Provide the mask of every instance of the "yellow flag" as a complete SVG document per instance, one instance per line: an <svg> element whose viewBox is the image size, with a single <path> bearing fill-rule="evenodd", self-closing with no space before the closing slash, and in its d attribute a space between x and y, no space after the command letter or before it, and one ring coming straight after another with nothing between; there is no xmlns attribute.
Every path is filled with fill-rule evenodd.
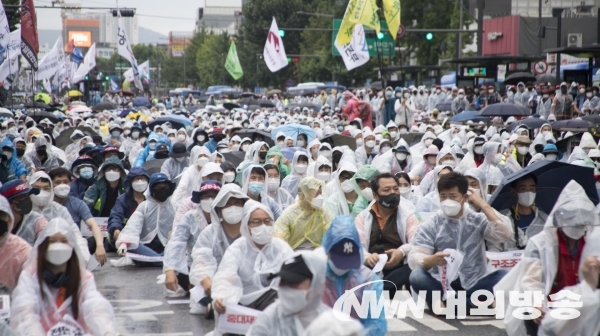
<svg viewBox="0 0 600 336"><path fill-rule="evenodd" d="M354 26L358 23L360 23L375 30L378 34L380 30L380 23L377 12L376 0L350 0L340 27L336 40L339 45L343 46L351 41L354 30Z"/></svg>
<svg viewBox="0 0 600 336"><path fill-rule="evenodd" d="M397 37L398 30L400 26L400 22L401 10L400 0L383 0L383 9L385 18L391 35L395 40Z"/></svg>

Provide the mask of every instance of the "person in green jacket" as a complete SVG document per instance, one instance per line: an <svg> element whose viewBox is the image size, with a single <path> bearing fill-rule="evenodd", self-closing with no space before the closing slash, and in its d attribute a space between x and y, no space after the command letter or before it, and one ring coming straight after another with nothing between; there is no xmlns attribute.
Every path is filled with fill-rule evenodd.
<svg viewBox="0 0 600 336"><path fill-rule="evenodd" d="M367 208L371 201L373 201L373 193L370 187L370 182L373 177L381 173L374 167L370 165L366 165L358 169L358 170L351 179L354 189L357 193L358 197L354 204L353 208L350 215L354 218L363 210Z"/></svg>
<svg viewBox="0 0 600 336"><path fill-rule="evenodd" d="M109 217L111 210L114 206L118 196L125 192L124 187L127 174L120 160L116 155L105 160L98 173L97 180L86 192L84 196L84 201L90 209L94 217Z"/></svg>
<svg viewBox="0 0 600 336"><path fill-rule="evenodd" d="M278 168L281 182L286 176L290 174L290 168L287 164L288 160L283 156L281 149L277 146L273 146L268 150L266 158L266 163L275 165Z"/></svg>

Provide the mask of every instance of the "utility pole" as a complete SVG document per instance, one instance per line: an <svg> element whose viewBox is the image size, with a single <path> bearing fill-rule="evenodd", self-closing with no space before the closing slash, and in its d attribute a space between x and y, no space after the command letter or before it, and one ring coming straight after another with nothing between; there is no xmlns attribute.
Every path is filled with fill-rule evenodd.
<svg viewBox="0 0 600 336"><path fill-rule="evenodd" d="M541 29L542 25L542 0L539 0L538 15L538 26L539 26L538 30ZM540 37L538 37L538 55L541 56L542 56L542 38Z"/></svg>
<svg viewBox="0 0 600 336"><path fill-rule="evenodd" d="M460 59L462 55L462 34L458 32L457 37L456 58ZM458 0L457 2L459 9L459 25L458 29L463 29L463 5L462 0ZM457 65L456 74L458 75L460 71L459 69L460 65L458 63Z"/></svg>
<svg viewBox="0 0 600 336"><path fill-rule="evenodd" d="M483 24L484 18L485 0L477 0L477 21L478 25L477 30L477 55L479 56L483 56Z"/></svg>

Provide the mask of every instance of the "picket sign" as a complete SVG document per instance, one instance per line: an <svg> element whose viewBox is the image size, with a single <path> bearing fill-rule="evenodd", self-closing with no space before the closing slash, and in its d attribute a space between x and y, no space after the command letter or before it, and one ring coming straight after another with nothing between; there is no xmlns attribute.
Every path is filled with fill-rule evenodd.
<svg viewBox="0 0 600 336"><path fill-rule="evenodd" d="M522 258L523 250L514 250L516 251L498 252L485 252L488 259L487 266L488 273L494 272L499 269L511 270Z"/></svg>
<svg viewBox="0 0 600 336"><path fill-rule="evenodd" d="M107 237L108 231L107 233L108 223L108 217L95 217L92 219L94 219L99 227L103 237ZM83 237L92 237L93 235L92 231L89 228L86 223L82 220L80 225L81 231L81 233Z"/></svg>
<svg viewBox="0 0 600 336"><path fill-rule="evenodd" d="M219 315L217 326L217 331L221 333L246 334L252 324L260 312L261 311L238 305L228 305L225 314Z"/></svg>

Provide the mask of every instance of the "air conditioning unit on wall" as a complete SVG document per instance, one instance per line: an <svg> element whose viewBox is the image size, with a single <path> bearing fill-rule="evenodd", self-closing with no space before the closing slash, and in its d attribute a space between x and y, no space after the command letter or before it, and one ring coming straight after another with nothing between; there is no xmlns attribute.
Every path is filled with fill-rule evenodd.
<svg viewBox="0 0 600 336"><path fill-rule="evenodd" d="M572 34L568 34L568 39L567 43L568 47L582 47L582 33L574 33Z"/></svg>

